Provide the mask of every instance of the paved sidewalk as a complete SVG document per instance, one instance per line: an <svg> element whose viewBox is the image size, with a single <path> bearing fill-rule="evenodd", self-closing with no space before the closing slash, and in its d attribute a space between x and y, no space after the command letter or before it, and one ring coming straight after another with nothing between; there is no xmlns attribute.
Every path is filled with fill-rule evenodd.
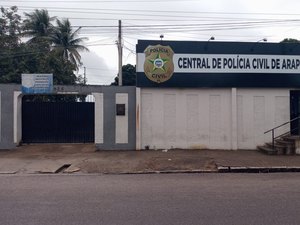
<svg viewBox="0 0 300 225"><path fill-rule="evenodd" d="M38 145L25 145L13 150L8 150L0 151L0 174L8 174L55 173L127 173L144 173L167 172L217 172L221 168L279 168L284 167L295 168L300 168L300 156L296 155L292 156L274 156L266 155L254 150L250 151L242 150L237 151L219 150L167 150L121 151L96 151L94 145L90 144L42 144Z"/></svg>

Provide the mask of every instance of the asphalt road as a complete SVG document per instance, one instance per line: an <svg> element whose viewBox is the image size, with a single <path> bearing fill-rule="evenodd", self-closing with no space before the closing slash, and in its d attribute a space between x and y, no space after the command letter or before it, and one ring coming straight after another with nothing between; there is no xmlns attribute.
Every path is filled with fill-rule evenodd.
<svg viewBox="0 0 300 225"><path fill-rule="evenodd" d="M222 225L300 225L300 174L285 173L283 174L179 174L135 175L20 175L0 175L0 224L7 225L91 225L95 224L112 225L118 224L123 225L147 224L152 225L187 225L191 224Z"/></svg>

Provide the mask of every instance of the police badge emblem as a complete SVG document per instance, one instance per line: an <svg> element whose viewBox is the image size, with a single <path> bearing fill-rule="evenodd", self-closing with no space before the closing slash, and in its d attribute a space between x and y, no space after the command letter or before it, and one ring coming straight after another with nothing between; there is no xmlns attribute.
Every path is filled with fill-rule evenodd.
<svg viewBox="0 0 300 225"><path fill-rule="evenodd" d="M156 46L148 46L145 50L144 52L145 54L144 71L147 78L154 82L159 83L160 83L164 82L168 80L172 77L174 70L173 57L174 53L170 46L154 45Z"/></svg>

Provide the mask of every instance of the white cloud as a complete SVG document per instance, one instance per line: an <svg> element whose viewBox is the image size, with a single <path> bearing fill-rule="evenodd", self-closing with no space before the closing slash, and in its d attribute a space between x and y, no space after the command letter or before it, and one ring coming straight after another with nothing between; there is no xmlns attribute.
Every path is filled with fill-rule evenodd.
<svg viewBox="0 0 300 225"><path fill-rule="evenodd" d="M114 77L116 76L117 72L114 68L109 67L106 61L96 53L93 51L89 51L91 52L83 52L81 53L83 65L80 70L79 74L83 75L84 71L83 67L86 67L86 72L87 84L90 84L107 85L114 81Z"/></svg>
<svg viewBox="0 0 300 225"><path fill-rule="evenodd" d="M98 27L82 27L82 36L89 36L89 47L92 53L84 53L82 57L84 65L87 69L88 84L110 84L113 80L117 73L118 58L115 43L118 33L117 25L120 18L123 24L123 33L124 47L123 64L135 64L135 57L133 53L138 39L154 39L159 40L159 35L164 34L166 40L194 40L203 41L215 35L216 41L257 41L265 37L272 42L278 42L286 38L300 38L299 22L288 22L274 23L269 20L300 20L299 8L300 4L299 0L253 0L249 1L239 0L151 0L131 0L125 1L119 0L88 0L84 1L74 0L67 0L63 1L57 0L24 1L2 0L2 6L18 5L20 13L29 12L35 8L47 8L51 15L71 19L72 25L81 26L93 25ZM200 24L196 29L185 29L178 31L171 31L169 27L157 29L142 27L131 28L127 26L153 25L154 24L174 25L187 24ZM238 25L229 25L234 23L241 23L240 29L233 29ZM254 21L262 23L261 25L245 24ZM224 29L224 22L228 23L228 28ZM212 24L207 26L202 24Z"/></svg>

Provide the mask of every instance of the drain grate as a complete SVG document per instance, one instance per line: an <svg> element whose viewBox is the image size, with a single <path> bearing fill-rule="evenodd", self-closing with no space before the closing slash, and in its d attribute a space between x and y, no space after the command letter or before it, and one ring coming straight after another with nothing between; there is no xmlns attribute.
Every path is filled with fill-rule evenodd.
<svg viewBox="0 0 300 225"><path fill-rule="evenodd" d="M65 171L65 170L71 166L71 164L65 164L63 165L56 170L55 173L61 173Z"/></svg>

